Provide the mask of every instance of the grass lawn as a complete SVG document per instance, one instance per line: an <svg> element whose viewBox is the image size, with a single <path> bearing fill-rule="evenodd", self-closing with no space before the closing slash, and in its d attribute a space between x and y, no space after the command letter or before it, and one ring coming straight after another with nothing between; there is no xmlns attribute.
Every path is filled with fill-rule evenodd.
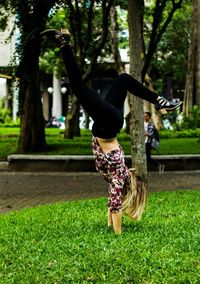
<svg viewBox="0 0 200 284"><path fill-rule="evenodd" d="M196 284L200 283L200 213L199 209L200 199L200 190L198 191L182 191L153 193L149 195L149 200L142 220L136 224L125 217L123 221L123 234L119 236L114 235L113 231L106 228L106 202L105 198L61 203L30 208L0 216L0 284L21 283L41 284L50 283L132 283L157 284L164 283L168 284L189 283Z"/></svg>
<svg viewBox="0 0 200 284"><path fill-rule="evenodd" d="M82 130L82 134L81 137L77 137L72 140L63 138L63 131L59 129L51 128L46 128L46 139L48 146L47 151L39 154L43 154L72 155L92 155L91 144L91 132L89 131ZM182 154L200 154L200 139L198 135L195 137L185 137L185 136L178 138L173 136L175 136L172 131L170 134L169 131L161 135L159 151L154 151L153 154L165 155ZM0 127L0 159L6 159L7 155L14 153L16 153L18 137L19 135L19 128L10 128ZM131 154L130 140L129 136L122 132L119 136L119 140L124 149L126 156ZM170 136L171 134L171 138L167 138L166 134Z"/></svg>

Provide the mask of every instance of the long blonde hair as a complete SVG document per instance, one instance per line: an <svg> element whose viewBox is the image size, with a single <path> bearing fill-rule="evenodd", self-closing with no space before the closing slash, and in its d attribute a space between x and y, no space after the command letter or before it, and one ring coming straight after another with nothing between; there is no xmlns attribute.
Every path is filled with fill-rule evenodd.
<svg viewBox="0 0 200 284"><path fill-rule="evenodd" d="M129 169L130 175L130 179L128 188L122 194L122 209L131 219L140 220L144 209L146 204L147 190L147 184L141 177L136 174L136 170L135 168L131 168Z"/></svg>

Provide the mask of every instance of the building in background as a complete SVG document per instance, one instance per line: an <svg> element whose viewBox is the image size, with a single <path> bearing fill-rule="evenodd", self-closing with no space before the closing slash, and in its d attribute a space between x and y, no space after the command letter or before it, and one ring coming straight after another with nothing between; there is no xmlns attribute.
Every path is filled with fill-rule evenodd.
<svg viewBox="0 0 200 284"><path fill-rule="evenodd" d="M18 34L17 30L16 30L12 33L14 27L15 16L8 18L8 24L6 29L4 32L0 31L0 99L3 100L5 109L6 108L12 108L13 120L16 121L17 114L18 110L17 91L16 84L17 83L13 82L12 83L13 96L11 98L10 89L11 84L10 80L12 79L13 67L17 64L14 60L16 45Z"/></svg>

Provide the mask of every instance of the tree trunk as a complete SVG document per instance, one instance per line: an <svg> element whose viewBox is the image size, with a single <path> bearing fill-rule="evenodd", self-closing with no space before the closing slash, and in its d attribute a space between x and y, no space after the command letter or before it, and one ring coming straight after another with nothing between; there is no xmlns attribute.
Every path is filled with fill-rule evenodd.
<svg viewBox="0 0 200 284"><path fill-rule="evenodd" d="M184 112L186 116L190 116L190 111L192 107L192 106L196 105L200 107L200 28L199 30L200 24L200 1L198 0L193 0L192 26L191 40L190 42L188 58L188 69L186 79L186 84L184 98L184 103L183 112Z"/></svg>
<svg viewBox="0 0 200 284"><path fill-rule="evenodd" d="M80 136L79 118L80 105L78 102L77 98L74 95L72 98L72 102L70 111L67 114L65 121L65 125L64 138L71 139L73 139L75 135L76 136Z"/></svg>
<svg viewBox="0 0 200 284"><path fill-rule="evenodd" d="M120 54L119 50L118 33L119 32L117 20L117 11L115 6L112 6L111 9L111 21L110 36L110 40L115 66L116 69L119 74L125 71L122 63Z"/></svg>
<svg viewBox="0 0 200 284"><path fill-rule="evenodd" d="M90 118L87 112L85 111L84 110L85 120L84 127L85 129L89 129L90 119Z"/></svg>
<svg viewBox="0 0 200 284"><path fill-rule="evenodd" d="M144 132L143 109L143 104L142 100L134 96L130 95L129 97L130 107L130 128L132 151L132 166L136 168L138 174L146 179L147 177L147 172L146 159L144 139ZM128 16L129 32L130 56L130 74L136 78L137 80L141 81L142 61L141 62L142 44L142 24L143 16L144 4L143 0L128 0Z"/></svg>
<svg viewBox="0 0 200 284"><path fill-rule="evenodd" d="M20 57L20 63L18 67L18 73L20 80L19 87L19 107L21 123L19 142L19 149L21 153L34 152L39 152L45 150L46 146L45 133L45 123L43 115L39 81L39 59L41 43L41 38L39 33L45 28L46 21L49 11L55 4L55 0L44 1L35 1L34 4L30 1L12 1L11 6L15 11L16 16L17 14L17 19L16 23L20 31L20 43L18 46L18 50Z"/></svg>
<svg viewBox="0 0 200 284"><path fill-rule="evenodd" d="M40 91L39 84L39 61L40 45L40 41L39 36L35 36L32 40L26 42L26 48L23 59L21 62L21 68L22 74L20 82L21 86L20 90L21 94L20 99L20 108L21 116L20 114L21 122L20 134L19 143L19 149L21 153L33 152L37 152L45 150L46 146L44 124L44 120L42 111L42 107Z"/></svg>

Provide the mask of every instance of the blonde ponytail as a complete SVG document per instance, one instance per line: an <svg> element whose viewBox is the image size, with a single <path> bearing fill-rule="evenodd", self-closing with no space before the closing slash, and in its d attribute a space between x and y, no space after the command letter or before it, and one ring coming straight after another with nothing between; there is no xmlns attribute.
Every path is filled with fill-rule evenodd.
<svg viewBox="0 0 200 284"><path fill-rule="evenodd" d="M123 199L122 206L123 211L131 218L136 220L140 220L144 209L146 204L147 188L147 184L140 176L136 175L136 170L135 168L131 168L129 169L130 175L130 184L126 194Z"/></svg>

